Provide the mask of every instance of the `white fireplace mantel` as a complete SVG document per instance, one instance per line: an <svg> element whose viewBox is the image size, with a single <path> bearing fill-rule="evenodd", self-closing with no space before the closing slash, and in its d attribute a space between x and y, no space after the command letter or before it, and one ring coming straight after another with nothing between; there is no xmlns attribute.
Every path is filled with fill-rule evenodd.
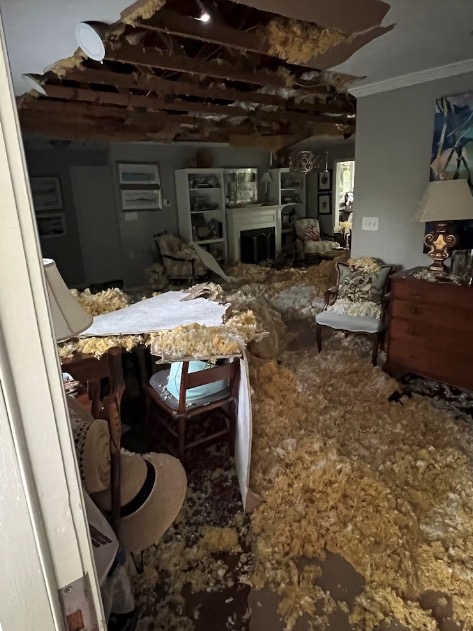
<svg viewBox="0 0 473 631"><path fill-rule="evenodd" d="M241 232L247 230L270 228L275 228L275 245L276 257L281 249L281 211L285 205L273 205L271 206L261 206L239 207L226 210L229 260L232 264L241 261L241 250L240 243Z"/></svg>

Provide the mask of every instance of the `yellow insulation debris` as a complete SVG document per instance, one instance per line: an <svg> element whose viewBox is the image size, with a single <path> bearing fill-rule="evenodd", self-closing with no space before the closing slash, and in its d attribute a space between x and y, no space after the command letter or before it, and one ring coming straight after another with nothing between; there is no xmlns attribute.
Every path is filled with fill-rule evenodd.
<svg viewBox="0 0 473 631"><path fill-rule="evenodd" d="M200 542L201 545L210 552L215 553L235 553L240 551L240 547L238 541L238 533L235 528L227 527L222 527L224 528L205 526L202 532L203 536Z"/></svg>
<svg viewBox="0 0 473 631"><path fill-rule="evenodd" d="M305 64L315 57L338 45L347 39L346 35L334 29L322 28L310 23L278 16L272 19L267 25L262 32L268 48L268 53L295 64Z"/></svg>
<svg viewBox="0 0 473 631"><path fill-rule="evenodd" d="M130 303L129 297L121 290L117 288L112 288L96 293L92 293L89 288L81 292L75 289L70 290L72 294L85 310L90 314L94 316L112 312L127 307Z"/></svg>
<svg viewBox="0 0 473 631"><path fill-rule="evenodd" d="M83 60L87 58L86 54L80 48L75 51L73 56L58 61L50 70L51 72L55 74L60 78L65 78L66 74L70 71L79 69L81 67Z"/></svg>
<svg viewBox="0 0 473 631"><path fill-rule="evenodd" d="M367 582L350 615L351 623L364 631L372 631L380 622L395 618L414 631L438 629L432 612L421 607L420 598L428 589L453 596L454 618L470 629L473 624L473 472L471 464L473 430L469 424L455 419L453 413L433 406L429 399L420 396L404 397L401 404L387 399L399 386L379 369L372 367L359 339L339 336L326 341L321 355L311 350L301 354L284 354L282 364L250 358L250 377L253 390L253 442L251 488L265 499L252 518L256 564L252 581L259 587L265 584L281 596L280 610L290 630L303 612L310 617L320 594L313 585L306 585L296 564L301 558L322 559L326 550L345 558Z"/></svg>
<svg viewBox="0 0 473 631"><path fill-rule="evenodd" d="M166 0L137 0L137 1L120 14L123 23L133 25L137 23L141 20L146 20L150 18L166 4Z"/></svg>

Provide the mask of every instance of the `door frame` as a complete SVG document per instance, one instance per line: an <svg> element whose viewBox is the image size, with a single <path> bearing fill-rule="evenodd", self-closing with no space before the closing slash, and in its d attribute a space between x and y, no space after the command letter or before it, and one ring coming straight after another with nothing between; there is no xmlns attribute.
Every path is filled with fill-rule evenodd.
<svg viewBox="0 0 473 631"><path fill-rule="evenodd" d="M2 194L0 222L0 472L2 567L0 578L1 609L0 622L3 631L20 629L63 630L65 626L57 592L87 574L90 582L89 598L97 613L98 625L95 629L106 630L69 420L56 345L45 287L45 281L21 135L11 80L3 28L0 20L0 187Z"/></svg>

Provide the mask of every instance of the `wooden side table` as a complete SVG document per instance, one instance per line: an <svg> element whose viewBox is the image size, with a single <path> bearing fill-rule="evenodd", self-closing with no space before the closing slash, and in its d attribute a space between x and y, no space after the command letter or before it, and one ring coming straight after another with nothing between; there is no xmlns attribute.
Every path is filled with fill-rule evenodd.
<svg viewBox="0 0 473 631"><path fill-rule="evenodd" d="M95 418L102 418L107 421L110 435L111 475L111 504L112 508L111 523L113 530L117 534L120 518L121 499L120 494L120 460L121 428L120 407L125 385L122 364L122 348L116 347L111 349L99 359L91 355L76 353L72 358L63 360L62 365L63 371L71 374L73 378L82 383L87 385L89 396L92 402L91 414ZM101 381L104 377L109 380L109 394L101 400Z"/></svg>

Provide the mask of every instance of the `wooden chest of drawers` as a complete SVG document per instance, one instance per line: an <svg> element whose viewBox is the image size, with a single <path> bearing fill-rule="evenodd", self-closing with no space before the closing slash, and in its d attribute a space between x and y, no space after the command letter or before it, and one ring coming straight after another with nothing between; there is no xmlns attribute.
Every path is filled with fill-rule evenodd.
<svg viewBox="0 0 473 631"><path fill-rule="evenodd" d="M411 274L422 267L392 275L390 308L389 309L390 321L388 333L386 370L395 375L410 373L416 374L462 388L473 390L473 288L445 282L430 282L416 278Z"/></svg>

